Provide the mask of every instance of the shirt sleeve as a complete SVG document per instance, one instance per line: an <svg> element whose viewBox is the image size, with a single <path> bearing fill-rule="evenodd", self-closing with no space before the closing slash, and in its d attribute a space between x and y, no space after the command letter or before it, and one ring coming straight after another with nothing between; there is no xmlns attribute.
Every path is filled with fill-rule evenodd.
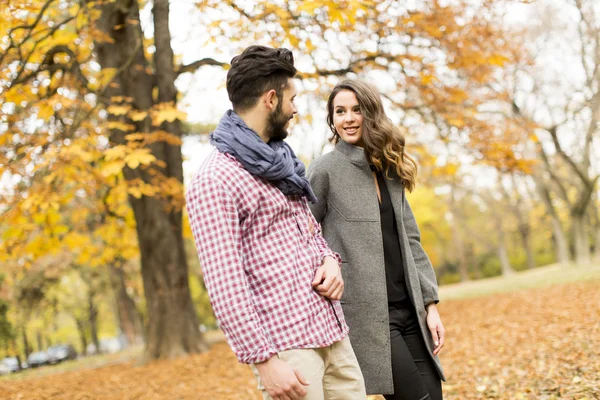
<svg viewBox="0 0 600 400"><path fill-rule="evenodd" d="M321 261L328 256L333 257L338 263L341 268L342 265L342 260L340 255L332 250L331 249L325 239L322 235L322 231L321 226L317 221L312 213L310 209L307 210L308 217L315 230L314 234L314 238L321 257Z"/></svg>
<svg viewBox="0 0 600 400"><path fill-rule="evenodd" d="M438 290L438 286L434 270L429 258L421 245L421 236L420 231L413 213L406 197L405 193L403 193L403 220L409 241L411 252L417 268L421 288L423 296L424 305L439 302Z"/></svg>
<svg viewBox="0 0 600 400"><path fill-rule="evenodd" d="M241 231L238 210L229 192L223 188L221 184L213 179L205 178L192 183L186 194L188 214L203 273L204 280L213 310L230 346L240 362L249 364L263 362L276 354L261 324L257 313L252 304L249 286L243 263L241 247Z"/></svg>

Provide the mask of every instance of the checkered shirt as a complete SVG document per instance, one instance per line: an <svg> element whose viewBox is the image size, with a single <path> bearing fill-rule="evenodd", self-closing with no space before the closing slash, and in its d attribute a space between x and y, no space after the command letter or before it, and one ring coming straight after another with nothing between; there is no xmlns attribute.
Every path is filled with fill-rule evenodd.
<svg viewBox="0 0 600 400"><path fill-rule="evenodd" d="M230 346L241 363L256 363L264 361L281 351L297 348L322 348L344 339L348 330L339 301L328 300L314 291L311 284L316 271L325 256L331 256L341 262L339 255L330 249L321 234L319 225L314 218L304 197L285 195L271 183L250 174L233 156L214 150L194 177L186 193L187 209L211 305Z"/></svg>

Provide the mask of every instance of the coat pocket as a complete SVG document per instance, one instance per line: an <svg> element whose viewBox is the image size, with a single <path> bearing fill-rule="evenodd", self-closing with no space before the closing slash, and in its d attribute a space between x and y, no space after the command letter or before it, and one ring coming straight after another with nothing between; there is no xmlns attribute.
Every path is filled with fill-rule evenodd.
<svg viewBox="0 0 600 400"><path fill-rule="evenodd" d="M332 202L328 202L329 206L334 210L345 220L349 222L378 222L379 220L366 210L365 207L361 207L360 205L349 206L348 204L340 203L335 204Z"/></svg>

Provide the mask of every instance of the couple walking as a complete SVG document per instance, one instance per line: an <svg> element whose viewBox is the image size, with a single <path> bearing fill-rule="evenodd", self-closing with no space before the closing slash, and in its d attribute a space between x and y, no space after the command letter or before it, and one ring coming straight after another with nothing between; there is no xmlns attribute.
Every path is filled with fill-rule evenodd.
<svg viewBox="0 0 600 400"><path fill-rule="evenodd" d="M212 307L228 342L240 362L250 364L265 399L366 399L366 394L383 394L386 399L442 399L441 380L445 379L437 355L444 344L445 333L437 308L437 284L431 264L420 243L419 229L404 192L415 187L417 164L405 153L404 137L386 116L378 92L359 80L346 80L335 86L327 102L327 120L336 149L312 162L308 172L285 141L288 124L295 114L294 60L291 51L252 45L232 60L227 76L227 90L234 109L227 111L210 137L215 149L196 174L186 193L189 217Z"/></svg>

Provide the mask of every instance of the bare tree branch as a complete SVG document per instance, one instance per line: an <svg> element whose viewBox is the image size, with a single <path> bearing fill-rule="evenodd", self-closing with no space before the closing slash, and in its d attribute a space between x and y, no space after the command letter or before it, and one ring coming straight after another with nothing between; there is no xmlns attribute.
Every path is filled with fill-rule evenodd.
<svg viewBox="0 0 600 400"><path fill-rule="evenodd" d="M194 72L201 67L206 65L215 66L225 67L229 65L228 63L218 61L211 58L204 58L199 60L198 60L186 65L182 65L176 69L176 74L178 75L189 72Z"/></svg>

